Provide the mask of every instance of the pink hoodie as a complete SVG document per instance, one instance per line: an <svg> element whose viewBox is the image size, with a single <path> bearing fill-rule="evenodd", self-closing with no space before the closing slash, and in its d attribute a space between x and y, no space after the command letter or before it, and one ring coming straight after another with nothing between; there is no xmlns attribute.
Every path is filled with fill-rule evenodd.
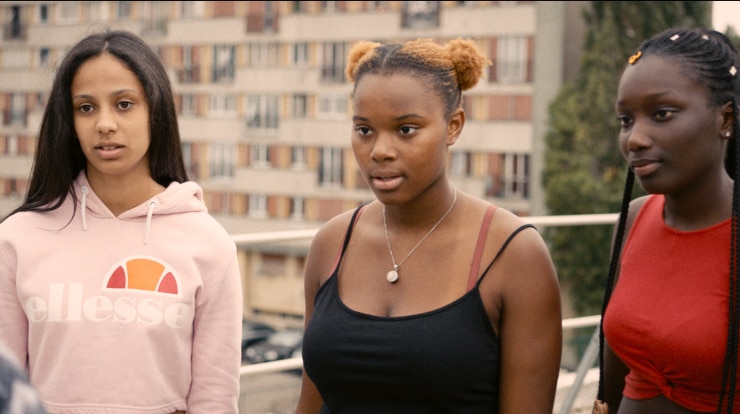
<svg viewBox="0 0 740 414"><path fill-rule="evenodd" d="M165 191L116 218L91 189L83 172L73 185L79 201L73 217L71 196L54 212L18 212L0 224L0 338L22 361L26 361L28 372L49 413L99 414L168 413L183 409L190 413L236 413L239 390L242 290L235 245L223 228L206 211L200 187L192 182L170 184Z"/></svg>

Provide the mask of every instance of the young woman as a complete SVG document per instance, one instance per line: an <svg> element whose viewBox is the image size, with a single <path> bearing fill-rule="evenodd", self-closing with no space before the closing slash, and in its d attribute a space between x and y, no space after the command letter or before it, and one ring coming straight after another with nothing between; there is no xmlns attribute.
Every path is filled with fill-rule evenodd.
<svg viewBox="0 0 740 414"><path fill-rule="evenodd" d="M110 31L85 37L66 54L57 72L41 124L30 183L25 201L0 224L0 338L24 364L49 413L167 413L180 412L236 413L239 387L240 339L242 308L241 286L235 246L223 228L207 213L199 186L186 180L173 97L166 71L156 54L138 37L125 31Z"/></svg>
<svg viewBox="0 0 740 414"><path fill-rule="evenodd" d="M360 171L378 199L332 219L318 232L311 246L305 269L306 327L303 348L305 372L297 413L429 413L433 412L482 413L552 413L560 361L562 329L559 284L550 256L538 232L512 213L455 189L445 174L449 147L459 139L465 122L460 93L475 86L488 62L472 41L458 39L441 46L428 39L398 44L357 43L350 52L346 74L354 82L351 145Z"/></svg>
<svg viewBox="0 0 740 414"><path fill-rule="evenodd" d="M737 220L740 197L738 190L737 114L738 70L737 53L725 36L715 31L670 29L646 41L629 60L620 80L615 108L621 127L619 143L630 170L620 220L616 230L603 322L603 376L600 397L606 400L610 414L731 412L740 410L740 401L735 396L737 390L738 316ZM649 195L629 201L634 177Z"/></svg>

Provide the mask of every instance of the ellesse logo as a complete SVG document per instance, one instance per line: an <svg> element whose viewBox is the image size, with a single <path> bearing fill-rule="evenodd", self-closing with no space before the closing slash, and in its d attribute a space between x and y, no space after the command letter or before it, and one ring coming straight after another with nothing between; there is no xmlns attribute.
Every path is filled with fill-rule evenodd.
<svg viewBox="0 0 740 414"><path fill-rule="evenodd" d="M179 283L170 266L156 259L148 257L135 257L131 258L127 258L115 265L107 278L106 288L111 289L132 289L169 294L180 295L180 290Z"/></svg>
<svg viewBox="0 0 740 414"><path fill-rule="evenodd" d="M126 323L153 325L165 324L173 328L186 328L192 325L194 310L193 306L187 303L175 302L172 299L181 297L183 293L180 279L169 264L151 257L137 256L125 258L114 265L104 274L102 286L98 285L91 290L101 293L107 292L111 295L91 294L89 284L70 282L49 283L47 296L31 296L26 299L23 307L30 322L67 322L76 321Z"/></svg>

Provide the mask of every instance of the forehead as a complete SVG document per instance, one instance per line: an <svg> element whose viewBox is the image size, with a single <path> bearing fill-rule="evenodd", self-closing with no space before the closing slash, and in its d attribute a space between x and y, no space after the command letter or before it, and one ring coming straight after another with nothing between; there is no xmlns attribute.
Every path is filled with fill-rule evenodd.
<svg viewBox="0 0 740 414"><path fill-rule="evenodd" d="M444 105L442 100L422 77L415 76L405 73L394 73L392 74L366 74L356 83L353 95L354 106L356 111L379 109L378 106L382 106L390 110L409 110L414 107L418 110L436 110Z"/></svg>
<svg viewBox="0 0 740 414"><path fill-rule="evenodd" d="M617 105L629 98L645 96L660 96L664 95L677 96L683 96L695 99L709 98L709 89L698 82L691 76L688 68L682 63L680 59L650 55L642 57L633 64L629 64L625 69L620 80L617 95Z"/></svg>
<svg viewBox="0 0 740 414"><path fill-rule="evenodd" d="M143 86L136 75L123 61L116 57L107 53L105 53L89 59L80 65L73 78L71 87L74 89L89 86L97 86L118 87L125 85L133 89L143 90Z"/></svg>

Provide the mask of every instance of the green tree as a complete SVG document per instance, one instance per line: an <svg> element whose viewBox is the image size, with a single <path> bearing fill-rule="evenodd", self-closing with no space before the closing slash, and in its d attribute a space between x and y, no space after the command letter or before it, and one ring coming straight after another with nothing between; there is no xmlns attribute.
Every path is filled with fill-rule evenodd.
<svg viewBox="0 0 740 414"><path fill-rule="evenodd" d="M549 128L545 137L546 147L544 156L543 179L547 207L551 215L572 214L611 213L619 211L627 168L617 145L618 125L613 108L619 76L627 61L642 41L670 27L711 27L711 1L681 1L659 2L635 1L592 1L584 13L586 28L583 50L578 74L564 86L549 108ZM612 231L612 226L570 226L546 228L545 234L564 289L568 291L574 300L574 310L581 315L595 314L600 311L608 268Z"/></svg>

